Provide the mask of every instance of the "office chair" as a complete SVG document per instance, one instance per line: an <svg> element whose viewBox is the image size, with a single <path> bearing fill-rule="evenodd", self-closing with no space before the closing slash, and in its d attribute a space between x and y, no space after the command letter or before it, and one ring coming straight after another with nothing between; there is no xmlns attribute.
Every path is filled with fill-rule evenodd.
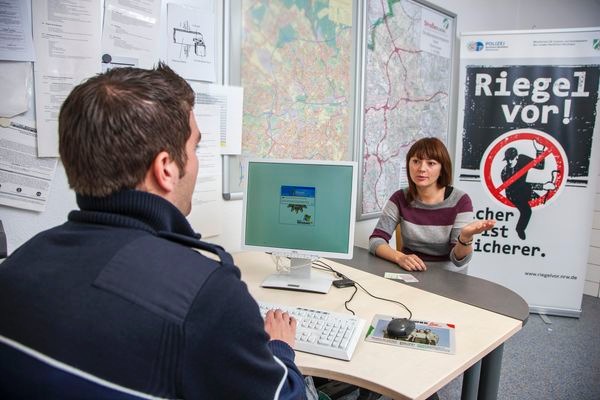
<svg viewBox="0 0 600 400"><path fill-rule="evenodd" d="M402 251L403 244L402 239L401 232L401 228L399 224L396 227L395 231L396 249L398 251Z"/></svg>
<svg viewBox="0 0 600 400"><path fill-rule="evenodd" d="M13 346L14 342L0 337L0 399L60 399L64 400L77 399L98 399L127 400L157 398L143 393L134 391L88 375L66 365L50 359L40 359L38 354L31 354Z"/></svg>

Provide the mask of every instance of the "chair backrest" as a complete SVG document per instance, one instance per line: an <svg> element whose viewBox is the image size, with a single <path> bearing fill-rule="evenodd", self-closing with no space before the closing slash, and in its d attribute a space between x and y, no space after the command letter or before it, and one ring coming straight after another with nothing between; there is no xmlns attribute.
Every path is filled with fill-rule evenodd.
<svg viewBox="0 0 600 400"><path fill-rule="evenodd" d="M9 339L0 336L0 399L107 399L128 400L156 398L100 379L31 350Z"/></svg>
<svg viewBox="0 0 600 400"><path fill-rule="evenodd" d="M396 227L395 231L396 249L398 251L402 251L403 243L402 241L401 228L399 224Z"/></svg>

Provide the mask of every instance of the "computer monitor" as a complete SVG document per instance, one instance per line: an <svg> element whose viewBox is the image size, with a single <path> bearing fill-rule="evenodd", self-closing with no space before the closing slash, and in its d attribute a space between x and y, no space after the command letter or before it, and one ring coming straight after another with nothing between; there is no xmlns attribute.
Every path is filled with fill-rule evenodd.
<svg viewBox="0 0 600 400"><path fill-rule="evenodd" d="M311 270L312 261L321 257L348 259L352 258L355 225L357 166L356 162L335 161L253 159L248 161L246 182L243 201L242 245L244 249L269 252L279 260L284 257L290 260L289 270L280 271L266 278L261 286L266 287L327 293L333 279L332 274Z"/></svg>

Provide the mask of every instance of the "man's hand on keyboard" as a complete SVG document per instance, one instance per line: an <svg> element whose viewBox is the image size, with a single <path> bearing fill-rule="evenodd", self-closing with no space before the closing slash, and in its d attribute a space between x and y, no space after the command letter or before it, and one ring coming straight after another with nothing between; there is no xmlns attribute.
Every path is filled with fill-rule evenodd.
<svg viewBox="0 0 600 400"><path fill-rule="evenodd" d="M280 340L285 342L294 348L297 322L295 318L291 316L286 312L283 312L278 309L276 310L269 310L266 314L264 321L265 330L269 335L271 340Z"/></svg>

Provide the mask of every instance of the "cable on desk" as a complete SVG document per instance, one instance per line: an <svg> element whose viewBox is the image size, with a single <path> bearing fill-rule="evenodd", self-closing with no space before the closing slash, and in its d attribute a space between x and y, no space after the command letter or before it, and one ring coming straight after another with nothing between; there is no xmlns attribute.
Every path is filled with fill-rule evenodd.
<svg viewBox="0 0 600 400"><path fill-rule="evenodd" d="M349 299L344 302L345 308L353 315L357 315L348 305L352 300L355 294L357 293L358 289L356 285L356 281L352 280L346 276L320 260L313 261L313 267L317 269L332 272L338 277L344 279L348 279L353 282L352 287L354 288L354 292L352 294Z"/></svg>
<svg viewBox="0 0 600 400"><path fill-rule="evenodd" d="M394 303L399 305L403 307L409 314L408 319L412 319L412 312L406 305L399 301L382 297L376 296L372 294L364 288L361 284L354 280L353 279L355 291L351 296L345 303L345 308L349 311L355 316L355 312L348 307L348 305L352 300L357 291L358 290L356 286L360 287L363 291L373 298ZM322 270L333 272L338 277L346 279L351 279L349 278L326 263L320 260L313 261L313 267Z"/></svg>
<svg viewBox="0 0 600 400"><path fill-rule="evenodd" d="M352 300L355 294L357 293L358 289L355 282L353 283L355 283L352 287L354 288L354 291L348 300L344 302L344 305L346 309L352 313L352 315L356 315L355 313L348 305Z"/></svg>

